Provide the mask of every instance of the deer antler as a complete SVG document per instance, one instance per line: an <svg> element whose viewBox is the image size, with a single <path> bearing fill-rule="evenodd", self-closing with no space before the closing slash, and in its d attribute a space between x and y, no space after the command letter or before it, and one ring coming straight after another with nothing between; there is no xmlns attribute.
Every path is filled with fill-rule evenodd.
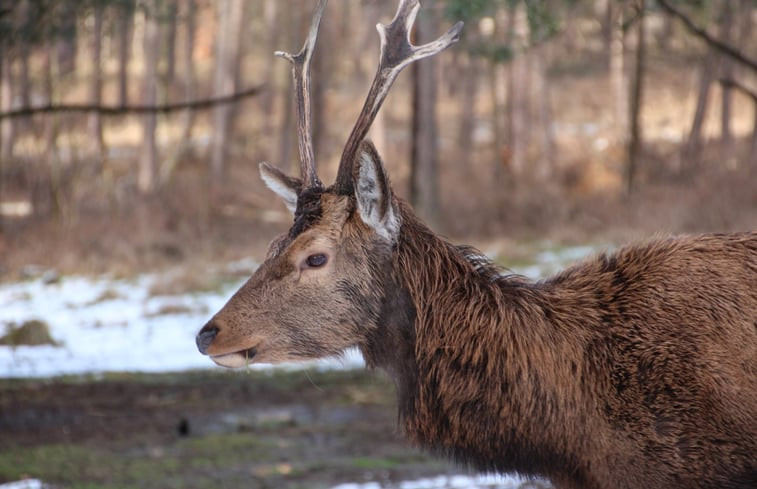
<svg viewBox="0 0 757 489"><path fill-rule="evenodd" d="M380 39L380 58L376 74L360 114L351 132L341 157L335 185L337 192L348 195L353 192L352 175L352 166L357 154L361 142L365 137L391 86L402 69L413 62L438 53L457 41L464 22L458 22L443 35L434 41L418 46L413 45L410 40L411 31L420 6L419 0L401 0L394 18L388 26L380 23L376 26Z"/></svg>
<svg viewBox="0 0 757 489"><path fill-rule="evenodd" d="M323 187L316 173L312 137L310 97L310 77L309 68L318 33L320 22L328 0L319 0L313 15L308 36L300 52L295 55L282 51L276 51L275 55L289 60L292 64L292 71L294 82L296 98L296 107L298 122L298 145L301 163L301 170L303 181L303 190L315 187Z"/></svg>

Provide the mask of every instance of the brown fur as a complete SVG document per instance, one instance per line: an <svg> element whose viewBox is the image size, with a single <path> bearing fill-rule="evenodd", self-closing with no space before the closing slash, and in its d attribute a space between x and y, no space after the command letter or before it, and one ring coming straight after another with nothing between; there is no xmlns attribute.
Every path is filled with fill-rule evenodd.
<svg viewBox="0 0 757 489"><path fill-rule="evenodd" d="M563 488L754 488L757 480L757 233L658 239L595 257L536 284L498 269L470 248L451 245L432 233L403 202L394 199L402 224L397 242L390 248L359 218L354 199L323 192L319 219L297 235L287 234L274 243L266 262L202 331L217 329L209 354L242 350L254 360L276 361L332 355L353 344L360 348L369 365L387 370L397 383L402 428L414 443L482 470L544 476ZM293 272L302 256L324 249L332 257L328 270Z"/></svg>
<svg viewBox="0 0 757 489"><path fill-rule="evenodd" d="M453 246L432 233L392 192L386 172L374 147L363 139L400 67L442 50L458 38L460 22L433 43L417 47L407 41L419 2L402 0L391 24L377 26L382 35L380 65L363 109L345 147L335 185L325 190L315 175L306 102L308 62L295 63L303 180L291 178L267 164L261 165L261 176L296 215L291 230L273 242L263 265L196 336L199 350L221 365L232 367L255 361L275 362L328 356L357 345L369 365L385 369L396 381L401 422L409 438L419 445L483 470L545 476L564 489L614 489L757 488L757 233L658 239L591 259L536 284L504 273L471 248ZM325 1L319 3L302 56L309 60Z"/></svg>
<svg viewBox="0 0 757 489"><path fill-rule="evenodd" d="M405 430L413 441L485 470L512 471L547 476L561 487L610 488L757 487L757 233L656 240L589 260L547 280L531 284L519 277L499 276L492 266L475 266L460 250L439 239L404 209L402 236L393 262L397 281L406 287L416 310L414 360L417 371L406 375L412 385L401 388L414 398L402 401Z"/></svg>

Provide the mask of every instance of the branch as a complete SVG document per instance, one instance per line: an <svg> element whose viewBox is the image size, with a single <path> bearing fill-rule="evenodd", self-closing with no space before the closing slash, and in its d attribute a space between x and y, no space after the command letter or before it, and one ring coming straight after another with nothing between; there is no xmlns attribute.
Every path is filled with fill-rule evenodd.
<svg viewBox="0 0 757 489"><path fill-rule="evenodd" d="M735 80L726 78L722 78L718 80L722 86L725 87L733 88L741 92L748 97L757 105L757 93L739 82Z"/></svg>
<svg viewBox="0 0 757 489"><path fill-rule="evenodd" d="M228 95L205 99L151 106L140 105L130 106L109 106L86 104L50 104L33 107L25 107L4 112L0 112L0 119L21 117L44 113L75 112L83 113L96 112L106 116L111 116L129 114L168 113L188 109L203 109L222 104L232 103L245 98L257 95L265 89L262 84L245 90Z"/></svg>
<svg viewBox="0 0 757 489"><path fill-rule="evenodd" d="M689 18L685 14L668 3L668 0L658 0L657 2L660 7L671 15L679 19L691 33L702 39L710 46L757 72L757 61L749 58L740 51L716 38L711 35L704 29L698 26Z"/></svg>

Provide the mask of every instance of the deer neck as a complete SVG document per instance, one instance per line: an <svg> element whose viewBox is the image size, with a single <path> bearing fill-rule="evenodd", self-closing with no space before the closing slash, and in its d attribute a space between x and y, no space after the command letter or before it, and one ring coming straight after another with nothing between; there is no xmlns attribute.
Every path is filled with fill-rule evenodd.
<svg viewBox="0 0 757 489"><path fill-rule="evenodd" d="M515 277L501 277L495 267L468 253L468 249L451 245L437 236L404 207L402 225L393 264L396 287L394 302L405 312L392 323L396 333L384 337L387 352L378 364L393 376L398 388L400 415L406 435L415 443L473 465L492 470L489 460L499 460L496 470L523 470L527 468L540 472L565 450L546 428L565 422L559 413L564 411L554 380L555 370L564 371L565 365L534 365L530 351L550 351L546 358L562 358L561 351L568 346L546 316L547 300L540 286ZM522 433L528 433L529 439L521 438Z"/></svg>

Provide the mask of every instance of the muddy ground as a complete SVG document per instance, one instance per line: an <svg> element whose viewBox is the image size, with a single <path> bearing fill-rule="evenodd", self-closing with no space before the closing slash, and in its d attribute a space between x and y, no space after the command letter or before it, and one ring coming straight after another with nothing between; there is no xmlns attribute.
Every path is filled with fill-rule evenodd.
<svg viewBox="0 0 757 489"><path fill-rule="evenodd" d="M116 374L99 377L28 380L0 380L0 482L32 477L62 488L323 488L344 482L374 481L388 483L439 474L465 472L460 468L430 457L408 446L398 433L394 388L380 372L350 371L269 373L248 371L234 372L218 370L173 374Z"/></svg>

